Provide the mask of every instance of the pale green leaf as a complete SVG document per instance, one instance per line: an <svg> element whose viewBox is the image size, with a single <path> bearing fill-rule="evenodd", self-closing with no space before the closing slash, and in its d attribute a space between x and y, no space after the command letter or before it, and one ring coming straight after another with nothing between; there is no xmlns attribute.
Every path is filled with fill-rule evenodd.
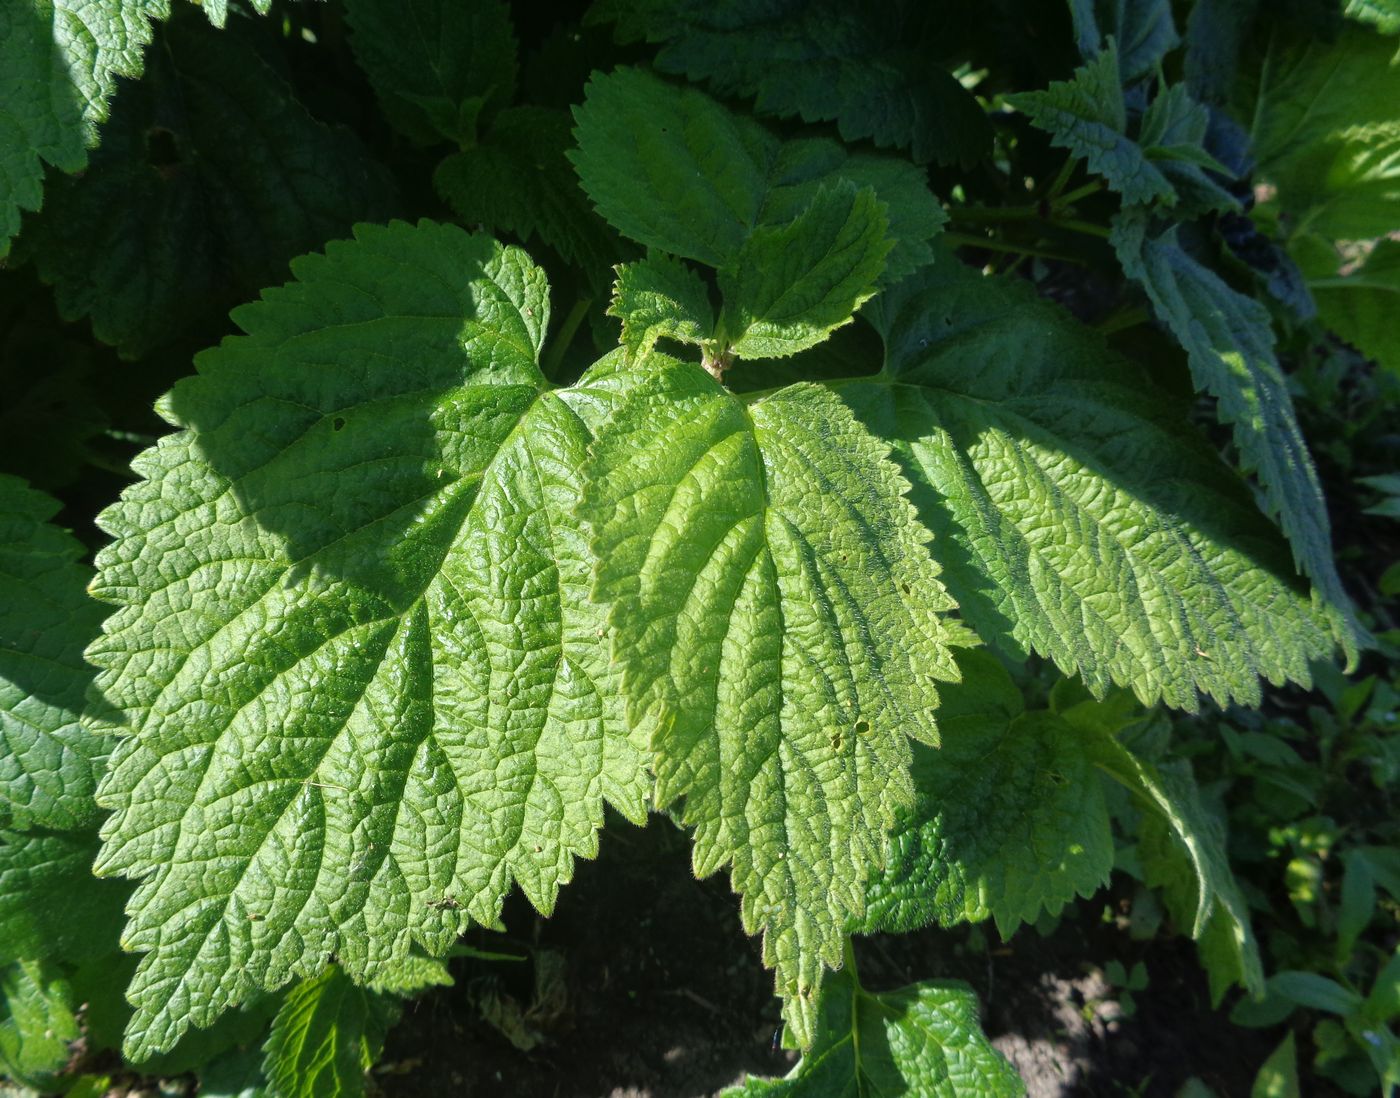
<svg viewBox="0 0 1400 1098"><path fill-rule="evenodd" d="M932 255L927 242L946 219L919 171L909 162L847 152L836 142L823 139L780 140L748 117L732 113L699 90L671 85L644 71L626 68L594 76L588 85L584 104L574 109L579 147L570 155L582 184L598 211L623 234L643 244L719 268L733 265L756 227L788 225L810 206L819 188L847 178L859 187L872 186L885 206L895 246L888 263L891 274L909 271Z"/></svg>
<svg viewBox="0 0 1400 1098"><path fill-rule="evenodd" d="M1123 214L1115 221L1112 240L1125 272L1143 286L1157 316L1186 351L1196 388L1215 396L1219 420L1231 425L1242 467L1257 476L1263 489L1265 510L1280 524L1300 569L1312 579L1315 592L1331 621L1334 635L1353 662L1359 635L1350 604L1336 571L1329 519L1316 470L1297 422L1287 384L1274 352L1274 336L1268 311L1259 302L1236 291L1179 245L1174 227L1153 235L1144 216Z"/></svg>
<svg viewBox="0 0 1400 1098"><path fill-rule="evenodd" d="M614 0L596 5L591 17L616 22L618 38L660 44L653 63L662 71L709 83L718 95L754 99L757 112L814 123L834 120L845 143L871 139L877 146L908 148L916 161L971 166L990 152L991 128L977 100L936 59L944 45L947 30L935 9L925 6L860 6L833 0L781 0L755 5L748 0Z"/></svg>
<svg viewBox="0 0 1400 1098"><path fill-rule="evenodd" d="M501 111L475 146L446 157L434 172L434 188L467 224L513 233L526 243L537 237L567 261L581 268L589 278L602 281L604 289L612 265L625 254L625 246L589 205L565 153L573 144L569 115L563 110L521 105Z"/></svg>
<svg viewBox="0 0 1400 1098"><path fill-rule="evenodd" d="M1312 232L1330 240L1376 238L1400 229L1400 110L1400 65L1394 41L1363 27L1346 26L1337 42L1311 36L1290 38L1280 33L1270 37L1253 92L1251 138L1257 162L1256 177L1277 187L1279 204L1289 213L1294 233Z"/></svg>
<svg viewBox="0 0 1400 1098"><path fill-rule="evenodd" d="M242 32L214 30L196 14L185 12L161 30L144 81L125 85L116 98L102 144L82 177L52 180L43 212L28 223L21 245L31 252L42 278L55 286L59 309L66 319L90 317L96 338L117 347L125 357L140 357L200 324L220 324L230 307L285 276L288 259L346 234L356 220L381 220L390 213L392 182L348 130L327 128L314 120Z"/></svg>
<svg viewBox="0 0 1400 1098"><path fill-rule="evenodd" d="M1101 695L1113 684L1129 687L1144 701L1195 709L1198 690L1219 700L1258 703L1259 680L1310 682L1309 661L1332 652L1325 621L1300 588L1276 532L1257 511L1243 485L1202 439L1183 424L1184 413L1085 327L1011 280L984 277L948 257L875 300L872 314L886 341L886 358L880 378L841 385L839 393L876 434L890 441L912 482L921 516L935 533L947 584L979 636L1016 656L1037 650Z"/></svg>
<svg viewBox="0 0 1400 1098"><path fill-rule="evenodd" d="M1084 160L1090 170L1102 176L1130 204L1157 202L1170 206L1176 202L1176 192L1161 170L1148 159L1140 146L1126 135L1127 121L1116 48L1110 40L1106 48L1073 73L1071 80L1052 82L1046 90L1007 95L1007 102L1027 115L1035 126L1051 134L1051 143Z"/></svg>
<svg viewBox="0 0 1400 1098"><path fill-rule="evenodd" d="M962 682L944 688L938 719L943 742L939 749L916 746L912 772L918 797L890 835L890 856L884 874L870 881L865 932L907 932L936 921L945 926L994 917L1002 937L1007 937L1023 922L1034 922L1042 912L1056 914L1076 896L1089 896L1107 883L1115 858L1109 817L1087 736L1048 711L1023 712L1021 693L993 657L975 650L959 653Z"/></svg>
<svg viewBox="0 0 1400 1098"><path fill-rule="evenodd" d="M1400 34L1400 0L1345 0L1344 9L1345 15L1360 22L1371 23L1381 34Z"/></svg>
<svg viewBox="0 0 1400 1098"><path fill-rule="evenodd" d="M723 1092L723 1098L867 1098L878 1095L917 1095L921 1098L1016 1098L1026 1091L1016 1071L988 1041L981 1029L977 998L971 987L958 981L925 981L877 995L866 991L845 970L829 977L822 998L817 1040L790 1075L783 1079L748 1079L744 1086Z"/></svg>
<svg viewBox="0 0 1400 1098"><path fill-rule="evenodd" d="M508 6L500 0L397 0L389 5L378 0L346 0L345 17L350 29L350 46L375 89L384 112L394 126L421 145L443 140L468 145L476 138L479 114L512 101L517 73L516 41Z"/></svg>
<svg viewBox="0 0 1400 1098"><path fill-rule="evenodd" d="M339 966L331 963L319 976L303 981L289 993L273 1021L267 1043L264 1069L271 1098L360 1098L365 1092L365 1074L378 1056L389 1029L398 1018L399 1005L388 996L355 985Z"/></svg>
<svg viewBox="0 0 1400 1098"><path fill-rule="evenodd" d="M79 1037L79 1028L73 1013L74 1005L68 983L37 961L22 960L0 967L0 1077L6 1076L20 1083L48 1090L46 1084L64 1067L70 1056L68 1044Z"/></svg>
<svg viewBox="0 0 1400 1098"><path fill-rule="evenodd" d="M650 368L627 374L633 391L595 445L582 512L595 530L599 598L608 604L632 727L651 741L658 807L671 807L694 830L694 868L703 877L729 864L747 931L764 933L763 957L773 967L798 1041L809 1044L823 966L840 964L845 925L864 912L864 879L884 858L884 837L898 807L912 801L909 736L934 742L935 678L957 678L948 644L963 642L960 630L944 616L952 607L903 492L907 486L878 444L828 391L800 383L746 405L697 367L653 358Z"/></svg>
<svg viewBox="0 0 1400 1098"><path fill-rule="evenodd" d="M650 353L659 338L665 338L698 346L713 337L715 325L714 314L707 289L697 273L680 261L660 252L652 252L646 259L620 266L608 314L620 318L622 325L622 344L633 357L641 358Z"/></svg>
<svg viewBox="0 0 1400 1098"><path fill-rule="evenodd" d="M130 906L126 947L145 954L131 988L128 1056L151 1055L255 992L319 973L329 953L358 981L408 956L415 942L440 955L471 920L494 925L512 882L546 912L579 856L593 856L605 798L634 820L644 816L642 758L626 737L601 614L587 599L593 568L586 539L572 519L592 423L606 396L583 389L549 391L536 363L549 314L544 275L520 251L448 225L361 226L355 239L293 262L296 279L234 314L245 333L198 357L198 375L179 384L160 408L180 429L135 461L140 480L100 520L116 540L99 554L94 593L118 606L88 656L103 669L98 683L128 725L98 797L110 815L99 870L142 880Z"/></svg>
<svg viewBox="0 0 1400 1098"><path fill-rule="evenodd" d="M1400 374L1400 325L1395 321L1400 315L1400 241L1385 239L1379 240L1359 266L1349 266L1343 274L1342 259L1327 243L1315 237L1290 238L1289 249L1299 261L1324 324L1367 356L1393 372Z"/></svg>
<svg viewBox="0 0 1400 1098"><path fill-rule="evenodd" d="M1259 1068L1251 1087L1250 1098L1301 1098L1294 1033L1291 1029L1284 1039Z"/></svg>
<svg viewBox="0 0 1400 1098"><path fill-rule="evenodd" d="M83 649L97 634L103 610L88 597L85 589L92 572L78 561L84 550L74 538L48 521L60 505L17 478L0 474L0 826L70 828L94 821L97 814L92 798L101 761L111 746L110 739L81 727L80 720L93 673L83 660Z"/></svg>
<svg viewBox="0 0 1400 1098"><path fill-rule="evenodd" d="M720 321L721 336L738 358L782 358L822 342L833 329L850 322L856 309L874 294L892 243L886 235L887 222L874 190L842 180L818 190L809 206L793 221L780 227L762 226L746 239L733 266L720 271L719 286L725 302Z"/></svg>

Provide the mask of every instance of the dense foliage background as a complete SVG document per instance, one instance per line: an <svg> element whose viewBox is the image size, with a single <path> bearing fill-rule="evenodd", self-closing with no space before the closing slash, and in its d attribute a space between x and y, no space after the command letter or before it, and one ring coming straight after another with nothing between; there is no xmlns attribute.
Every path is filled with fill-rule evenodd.
<svg viewBox="0 0 1400 1098"><path fill-rule="evenodd" d="M265 1095L400 1094L1014 1094L1390 1094L1400 1081L1400 623L1400 7L1391 0L1114 0L852 3L610 0L575 7L446 0L0 0L0 1040L0 1093ZM876 527L911 604L860 639L886 665L956 600L962 621L930 642L941 690L941 750L918 746L888 856L834 869L829 925L767 891L764 837L737 840L712 822L698 763L651 760L659 785L587 786L572 831L493 874L478 896L434 899L438 945L384 961L375 931L319 954L300 921L276 944L206 962L178 955L221 876L210 852L242 819L201 800L211 847L176 847L200 784L138 756L133 715L156 707L133 683L237 585L232 570L187 606L139 565L159 546L160 567L219 541L239 559L218 495L166 522L162 509L194 493L170 424L199 433L210 468L263 479L251 509L296 552L344 515L324 480L299 497L269 405L315 401L278 372L291 361L355 370L378 356L433 389L432 430L397 403L326 418L325 440L396 428L393 451L341 459L365 509L393 486L364 473L428 453L460 401L433 372L429 322L491 364L492 385L575 384L578 421L529 412L559 466L602 470L578 501L600 550L598 632L620 630L630 689L647 677L648 629L623 468L635 453L676 454L732 409L697 369L660 366L654 387L598 428L620 382L594 362L648 369L659 346L742 393L762 435L796 451L818 437L873 488L859 513L809 502L814 527ZM237 693L238 665L195 664L194 726ZM350 550L309 606L354 607L370 565ZM362 338L354 322L368 299L425 322ZM479 544L510 524L522 481L502 485ZM881 837L872 777L863 774L855 812ZM647 751L622 736L605 775ZM467 577L498 567L486 550L455 565ZM393 538L434 537L427 517ZM919 557L927 526L941 575ZM503 252L457 226L525 248ZM308 695L335 695L329 671Z"/></svg>

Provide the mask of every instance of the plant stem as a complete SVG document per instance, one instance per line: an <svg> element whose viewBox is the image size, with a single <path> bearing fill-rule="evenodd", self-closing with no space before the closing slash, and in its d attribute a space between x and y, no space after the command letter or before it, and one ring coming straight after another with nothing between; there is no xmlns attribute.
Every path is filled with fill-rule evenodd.
<svg viewBox="0 0 1400 1098"><path fill-rule="evenodd" d="M1105 188L1102 180L1094 180L1060 197L1051 203L1058 208L1071 206L1076 202Z"/></svg>
<svg viewBox="0 0 1400 1098"><path fill-rule="evenodd" d="M953 232L944 232L941 238L955 247L972 247L981 248L991 251L1059 260L1082 264L1084 260L1072 254L1002 241L968 234Z"/></svg>
<svg viewBox="0 0 1400 1098"><path fill-rule="evenodd" d="M581 297L576 301L569 314L565 317L541 363L542 372L552 380L565 352L571 343L593 300L588 297Z"/></svg>
<svg viewBox="0 0 1400 1098"><path fill-rule="evenodd" d="M1068 156L1045 196L1045 200L1054 204L1062 190L1072 176L1077 163L1076 157Z"/></svg>

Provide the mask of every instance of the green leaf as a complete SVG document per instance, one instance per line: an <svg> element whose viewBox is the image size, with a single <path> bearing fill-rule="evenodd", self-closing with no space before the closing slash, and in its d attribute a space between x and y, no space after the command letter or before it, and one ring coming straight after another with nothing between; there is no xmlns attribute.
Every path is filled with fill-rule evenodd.
<svg viewBox="0 0 1400 1098"><path fill-rule="evenodd" d="M294 98L290 88L240 33L213 31L204 20L190 14L164 27L144 81L122 87L102 144L83 177L54 180L43 213L26 226L24 240L44 280L54 285L64 318L91 317L94 334L127 357L140 357L200 324L218 326L228 308L284 275L288 259L346 233L357 219L381 220L389 213L391 181L349 131L321 126Z"/></svg>
<svg viewBox="0 0 1400 1098"><path fill-rule="evenodd" d="M1332 652L1325 622L1299 588L1277 534L1254 507L1245 488L1198 435L1186 428L1175 403L1106 349L1100 337L1013 280L987 278L947 257L879 298L869 307L887 347L880 379L843 384L837 390L871 430L890 442L912 482L922 519L936 534L947 585L980 637L1016 657L1037 650L1101 695L1113 684L1130 687L1142 701L1195 709L1198 692L1257 705L1260 680L1310 682L1309 661Z"/></svg>
<svg viewBox="0 0 1400 1098"><path fill-rule="evenodd" d="M918 796L911 811L903 812L890 838L890 855L883 875L870 881L864 932L908 932L936 921L945 926L994 917L1002 937L1007 937L1023 922L1034 922L1044 910L1055 915L1076 896L1089 896L1107 883L1114 861L1113 835L1092 752L1083 732L1046 711L1024 712L1020 692L993 656L973 650L958 653L962 682L944 689L938 718L944 744L937 750L916 745L912 772Z"/></svg>
<svg viewBox="0 0 1400 1098"><path fill-rule="evenodd" d="M1123 82L1130 83L1153 70L1167 52L1175 48L1179 42L1172 17L1170 0L1071 0L1070 7L1077 43L1084 58L1088 61L1103 48L1105 35L1116 43Z"/></svg>
<svg viewBox="0 0 1400 1098"><path fill-rule="evenodd" d="M569 116L564 110L522 105L501 111L476 146L446 157L433 174L434 187L466 223L516 234L525 244L537 237L593 279L605 282L612 266L626 251L625 246L592 209L565 154L573 142Z"/></svg>
<svg viewBox="0 0 1400 1098"><path fill-rule="evenodd" d="M1130 753L1114 740L1100 740L1100 766L1150 809L1142 823L1138 847L1148 885L1161 889L1169 911L1178 924L1190 929L1208 973L1213 1004L1218 1006L1230 984L1240 985L1257 998L1265 992L1262 964L1250 922L1247 905L1230 867L1222 822L1203 802L1188 764L1176 759L1155 766Z"/></svg>
<svg viewBox="0 0 1400 1098"><path fill-rule="evenodd" d="M11 238L20 230L20 211L41 208L45 164L70 174L87 166L88 150L96 144L98 125L106 120L109 101L120 78L141 75L143 53L152 36L151 21L169 17L170 0L48 0L40 3L6 3L0 10L0 101L6 105L0 124L0 260L8 253ZM226 0L208 0L202 5L211 22L222 27L226 13ZM253 9L265 14L272 0L252 0Z"/></svg>
<svg viewBox="0 0 1400 1098"><path fill-rule="evenodd" d="M98 846L95 833L37 831L23 833L0 831L0 965L21 959L58 960L71 964L115 953L118 948L118 932L129 889L121 883L97 880L90 871Z"/></svg>
<svg viewBox="0 0 1400 1098"><path fill-rule="evenodd" d="M1393 319L1400 314L1400 241L1380 239L1360 265L1341 273L1342 259L1331 246L1315 237L1290 239L1289 248L1302 267L1323 323L1367 356L1396 374L1400 374L1400 328Z"/></svg>
<svg viewBox="0 0 1400 1098"><path fill-rule="evenodd" d="M1183 72L1186 85L1194 96L1207 103L1221 104L1229 98L1233 89L1242 46L1249 37L1261 0L1194 0L1187 18Z"/></svg>
<svg viewBox="0 0 1400 1098"><path fill-rule="evenodd" d="M908 272L932 256L927 242L947 219L917 169L905 161L848 153L836 142L816 138L783 142L746 116L734 114L698 90L669 84L641 70L624 68L606 75L596 74L587 86L584 105L575 108L577 149L570 155L582 184L600 214L623 234L643 244L718 268L733 266L757 227L787 225L809 208L821 188L847 178L858 187L871 186L884 204L895 246L889 260L890 277Z"/></svg>
<svg viewBox="0 0 1400 1098"><path fill-rule="evenodd" d="M1018 93L1006 96L1007 103L1028 115L1033 124L1051 135L1051 143L1084 160L1091 171L1103 176L1111 188L1123 195L1129 205L1156 201L1168 206L1176 203L1176 192L1162 172L1146 156L1141 146L1126 136L1127 122L1116 48L1110 39L1106 49L1075 71L1071 80L1052 82L1046 90Z"/></svg>
<svg viewBox="0 0 1400 1098"><path fill-rule="evenodd" d="M1301 1098L1294 1033L1290 1030L1282 1041L1261 1066L1253 1082L1250 1098Z"/></svg>
<svg viewBox="0 0 1400 1098"><path fill-rule="evenodd" d="M1312 36L1286 37L1279 33L1270 37L1253 96L1251 139L1257 162L1256 177L1277 187L1278 201L1291 217L1294 233L1312 232L1329 240L1377 238L1396 230L1400 198L1400 118L1393 106L1400 98L1400 68L1394 42L1362 27L1346 26L1336 42Z"/></svg>
<svg viewBox="0 0 1400 1098"><path fill-rule="evenodd" d="M1350 661L1355 661L1359 629L1336 571L1328 516L1318 477L1297 422L1287 384L1274 352L1274 337L1268 312L1261 303L1236 291L1179 246L1175 226L1153 236L1144 215L1123 213L1114 223L1113 243L1126 274L1142 285L1158 317L1186 351L1195 386L1217 398L1217 417L1231 426L1242 466L1257 475L1264 491L1265 510L1277 520L1289 541L1298 567L1312 579L1315 593L1332 622L1332 631Z"/></svg>
<svg viewBox="0 0 1400 1098"><path fill-rule="evenodd" d="M1268 981L1268 993L1283 998L1305 1007L1345 1017L1355 1013L1362 1005L1363 1000L1357 993L1316 972L1297 970L1276 972Z"/></svg>
<svg viewBox="0 0 1400 1098"><path fill-rule="evenodd" d="M365 1092L365 1074L382 1050L384 1039L398 1016L399 1007L392 998L357 986L338 965L331 964L317 977L305 980L290 992L274 1020L266 1046L265 1072L271 1098L360 1098Z"/></svg>
<svg viewBox="0 0 1400 1098"><path fill-rule="evenodd" d="M708 83L719 96L754 99L757 112L814 123L833 121L847 144L869 139L879 147L909 148L915 161L970 167L990 153L992 130L978 101L935 59L943 52L946 29L933 10L919 6L868 8L832 0L780 0L757 5L741 0L615 0L597 5L590 18L615 22L619 40L661 43L653 62L659 70Z"/></svg>
<svg viewBox="0 0 1400 1098"><path fill-rule="evenodd" d="M931 1098L1012 1098L1026 1093L1017 1072L986 1039L981 1029L977 998L971 987L959 981L926 981L876 995L866 991L844 970L829 977L823 994L816 1041L791 1074L783 1079L748 1079L744 1086L723 1092L723 1098L855 1098L868 1095L919 1095Z"/></svg>
<svg viewBox="0 0 1400 1098"><path fill-rule="evenodd" d="M47 1090L53 1075L61 1070L70 1058L68 1043L79 1038L79 1028L74 1016L68 984L37 961L21 960L0 968L0 1074L23 1084Z"/></svg>
<svg viewBox="0 0 1400 1098"><path fill-rule="evenodd" d="M1228 191L1205 173L1211 172L1228 177L1231 173L1204 149L1210 119L1206 108L1194 101L1183 84L1161 89L1145 112L1138 140L1145 153L1191 210L1236 209L1239 203Z"/></svg>
<svg viewBox="0 0 1400 1098"><path fill-rule="evenodd" d="M78 561L84 548L66 532L48 522L60 505L17 478L0 474L0 826L74 828L93 821L97 813L92 798L101 761L111 746L110 739L84 728L79 722L93 674L82 658L85 645L97 635L103 611L85 593L91 571Z"/></svg>
<svg viewBox="0 0 1400 1098"><path fill-rule="evenodd" d="M1360 22L1370 23L1382 34L1400 34L1400 0L1345 0L1344 9L1345 15Z"/></svg>
<svg viewBox="0 0 1400 1098"><path fill-rule="evenodd" d="M719 327L738 358L782 358L822 342L833 329L850 322L856 309L874 294L892 244L886 235L887 222L874 190L842 180L818 190L810 205L793 221L781 227L759 227L744 243L733 267L721 270L719 284L725 302Z"/></svg>
<svg viewBox="0 0 1400 1098"><path fill-rule="evenodd" d="M622 344L633 358L640 359L648 355L660 337L698 346L709 340L715 331L715 318L707 289L697 273L683 263L661 252L652 252L643 260L618 266L612 302L607 312L622 321Z"/></svg>
<svg viewBox="0 0 1400 1098"><path fill-rule="evenodd" d="M500 0L409 0L388 5L374 0L347 0L344 14L351 31L350 46L377 93L385 115L395 127L421 145L444 140L468 146L475 140L479 115L499 108L513 99L517 72L516 41L508 6Z"/></svg>
<svg viewBox="0 0 1400 1098"><path fill-rule="evenodd" d="M579 856L593 856L605 798L635 821L645 817L642 757L629 741L606 650L603 614L587 600L594 564L573 517L591 428L607 399L606 386L549 392L537 362L549 315L545 277L522 252L446 224L360 226L355 239L293 262L295 280L234 314L245 333L196 358L199 374L178 384L160 409L180 429L134 462L141 479L100 520L115 540L99 554L94 593L118 607L90 652L103 690L128 725L98 797L109 816L98 870L140 879L124 944L145 954L130 990L129 1058L152 1054L254 992L318 974L331 952L356 981L408 956L414 943L440 955L472 920L493 926L512 882L546 913Z"/></svg>
<svg viewBox="0 0 1400 1098"><path fill-rule="evenodd" d="M935 678L957 678L948 645L964 642L960 629L943 616L952 608L903 491L908 487L877 444L827 390L809 383L792 386L746 405L695 366L654 359L650 368L626 374L632 391L594 447L582 513L594 529L598 598L610 606L614 659L621 665L630 725L652 745L657 807L671 806L695 832L694 869L703 877L729 864L748 932L760 932L799 1043L809 1044L823 966L840 964L845 925L864 911L864 878L884 857L884 836L898 807L912 801L908 736L934 743Z"/></svg>

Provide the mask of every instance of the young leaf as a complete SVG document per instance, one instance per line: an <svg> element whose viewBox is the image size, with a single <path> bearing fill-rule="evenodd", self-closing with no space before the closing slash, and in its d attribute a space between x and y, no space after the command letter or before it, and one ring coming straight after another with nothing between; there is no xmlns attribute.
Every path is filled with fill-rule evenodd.
<svg viewBox="0 0 1400 1098"><path fill-rule="evenodd" d="M1351 661L1355 661L1358 629L1335 567L1328 515L1315 468L1299 428L1283 374L1274 353L1274 337L1268 312L1260 303L1237 292L1178 245L1175 226L1153 237L1145 213L1122 213L1114 224L1113 243L1125 272L1142 285L1156 313L1186 351L1195 385L1216 398L1218 418L1231 425L1244 469L1256 473L1264 490L1267 511L1278 520L1300 569L1312 579L1335 636Z"/></svg>
<svg viewBox="0 0 1400 1098"><path fill-rule="evenodd" d="M735 265L747 239L760 226L786 226L810 206L820 188L847 178L858 187L871 186L887 208L890 233L896 243L889 264L892 274L910 271L932 256L927 243L946 219L918 169L909 163L882 157L850 155L837 143L819 138L782 142L746 116L734 114L696 89L674 86L640 70L624 68L590 80L583 105L575 110L579 148L570 155L582 184L600 214L623 234L643 244L719 268Z"/></svg>
<svg viewBox="0 0 1400 1098"><path fill-rule="evenodd" d="M1092 753L1083 733L1047 711L1024 713L1020 692L994 657L975 649L957 655L963 681L945 688L938 716L944 744L936 750L916 745L912 772L918 797L890 835L890 857L883 875L870 881L864 932L907 932L936 921L945 926L994 917L1003 938L1045 911L1055 914L1077 896L1090 896L1108 882L1114 859L1113 835Z"/></svg>
<svg viewBox="0 0 1400 1098"><path fill-rule="evenodd" d="M1206 172L1229 177L1231 172L1204 149L1210 119L1207 110L1191 98L1185 86L1180 84L1161 89L1145 112L1138 140L1145 154L1172 185L1184 204L1192 210L1237 209L1238 201Z"/></svg>
<svg viewBox="0 0 1400 1098"><path fill-rule="evenodd" d="M722 1098L824 1098L873 1095L928 1095L940 1098L1019 1098L1026 1090L1016 1071L986 1039L981 1029L977 998L971 987L959 981L925 981L880 994L866 992L845 969L829 977L822 998L817 1040L789 1076L783 1079L748 1078L743 1086L723 1092Z"/></svg>
<svg viewBox="0 0 1400 1098"><path fill-rule="evenodd" d="M589 17L614 21L619 40L662 43L653 63L662 71L709 83L718 95L754 99L757 112L814 123L834 120L844 142L873 141L877 146L908 148L915 161L970 167L990 153L992 130L975 97L935 60L946 32L934 11L921 6L865 8L830 0L788 0L756 6L743 0L614 0L597 5Z"/></svg>
<svg viewBox="0 0 1400 1098"><path fill-rule="evenodd" d="M725 306L719 323L723 337L738 358L786 357L823 341L832 329L850 322L857 307L874 295L892 243L886 235L887 220L873 189L842 180L818 190L811 203L795 220L781 227L760 227L746 239L732 268L721 269L719 282Z"/></svg>
<svg viewBox="0 0 1400 1098"><path fill-rule="evenodd" d="M529 105L501 110L477 145L443 159L433 176L435 189L466 223L515 234L528 244L536 236L592 279L605 281L613 265L626 251L624 244L591 208L565 155L573 140L567 112Z"/></svg>
<svg viewBox="0 0 1400 1098"><path fill-rule="evenodd" d="M331 964L319 976L305 980L289 993L273 1022L266 1046L265 1072L271 1098L360 1098L365 1092L365 1073L380 1055L387 1032L398 1018L398 1004L389 996L356 986L338 965Z"/></svg>
<svg viewBox="0 0 1400 1098"><path fill-rule="evenodd" d="M347 0L345 17L351 30L350 46L374 87L384 112L393 125L417 143L425 145L444 140L469 147L476 139L479 117L489 109L498 109L513 99L517 70L516 41L508 6L499 0L406 0L391 5L372 0Z"/></svg>
<svg viewBox="0 0 1400 1098"><path fill-rule="evenodd" d="M1292 216L1295 233L1312 232L1329 240L1378 238L1394 231L1400 222L1395 213L1400 203L1400 120L1393 104L1400 100L1400 64L1395 63L1396 44L1367 29L1348 25L1335 43L1310 36L1298 40L1272 35L1259 75L1252 106L1251 141L1258 161L1257 176L1277 186L1279 203Z"/></svg>
<svg viewBox="0 0 1400 1098"><path fill-rule="evenodd" d="M548 391L537 361L549 313L544 275L520 251L448 225L361 226L355 239L293 262L295 280L234 314L245 333L198 357L199 374L177 385L161 409L181 429L136 460L141 477L100 520L116 540L99 554L94 593L119 606L90 652L102 688L128 724L98 798L109 809L99 870L144 879L132 902L125 945L145 954L132 985L128 1056L151 1055L253 992L319 973L329 952L358 981L407 956L414 942L441 954L471 919L493 925L512 882L546 912L577 857L595 854L604 798L635 820L644 816L642 758L629 743L607 656L603 615L587 599L594 564L573 516L597 397L584 390Z"/></svg>
<svg viewBox="0 0 1400 1098"><path fill-rule="evenodd" d="M746 406L696 366L654 360L649 369L628 373L632 391L594 447L582 513L595 530L598 598L608 604L631 726L651 741L658 807L672 806L695 831L694 868L703 877L729 864L748 932L764 932L764 962L777 967L777 983L799 1042L809 1044L823 965L840 964L845 924L864 911L864 878L884 857L884 837L897 809L912 799L908 736L934 742L935 678L957 678L949 647L963 637L944 616L952 608L903 491L907 486L884 452L830 393L815 385L794 385Z"/></svg>
<svg viewBox="0 0 1400 1098"><path fill-rule="evenodd" d="M1101 695L1113 684L1129 687L1144 701L1195 709L1198 690L1220 701L1258 702L1260 680L1310 682L1309 661L1332 652L1325 621L1299 589L1275 532L1257 511L1243 485L1173 411L1173 402L1106 349L1098 336L1012 281L986 277L947 258L875 300L872 315L887 344L884 370L878 379L842 384L838 391L872 431L890 442L916 489L915 502L938 539L947 584L978 635L1017 656L1032 648Z"/></svg>
<svg viewBox="0 0 1400 1098"><path fill-rule="evenodd" d="M1088 168L1101 176L1130 204L1143 204L1156 201L1168 206L1176 203L1176 192L1164 175L1147 157L1139 145L1126 136L1127 121L1116 48L1111 40L1105 49L1073 73L1072 80L1052 82L1046 90L1007 95L1007 103L1027 114L1035 126L1051 134L1051 143L1086 161Z"/></svg>
<svg viewBox="0 0 1400 1098"><path fill-rule="evenodd" d="M622 325L622 344L636 360L647 356L661 337L699 346L714 335L715 320L707 289L699 276L682 262L659 252L652 252L643 260L618 266L613 299L607 314L620 318Z"/></svg>
<svg viewBox="0 0 1400 1098"><path fill-rule="evenodd" d="M321 126L294 98L288 85L238 33L213 31L203 19L188 14L163 29L145 80L123 87L90 168L81 178L61 178L52 183L44 211L27 226L22 244L31 249L42 278L55 286L59 308L66 319L90 316L96 336L132 359L166 344L197 323L218 323L230 306L284 275L288 259L347 231L357 219L383 219L390 211L391 181L349 131Z"/></svg>
<svg viewBox="0 0 1400 1098"><path fill-rule="evenodd" d="M103 613L85 593L91 571L78 560L84 549L73 537L47 521L58 509L58 503L15 477L0 474L0 827L70 829L93 821L97 815L92 799L101 759L111 747L110 740L81 726L80 719L93 673L83 660L83 649L97 633Z"/></svg>

